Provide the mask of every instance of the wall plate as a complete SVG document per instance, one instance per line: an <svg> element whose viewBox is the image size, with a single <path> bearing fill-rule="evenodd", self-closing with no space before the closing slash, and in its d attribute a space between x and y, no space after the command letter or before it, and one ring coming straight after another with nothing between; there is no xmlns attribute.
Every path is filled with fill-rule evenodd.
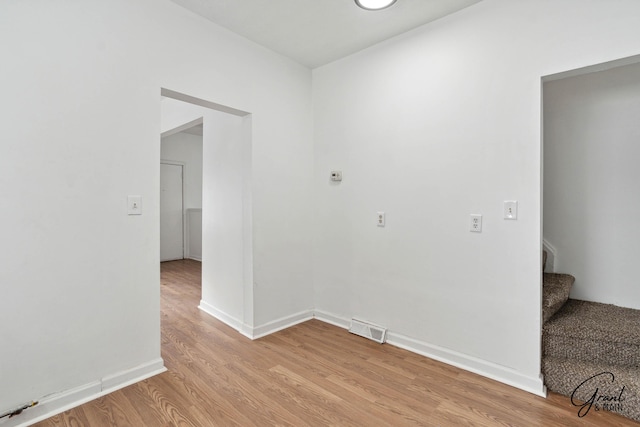
<svg viewBox="0 0 640 427"><path fill-rule="evenodd" d="M470 231L478 233L482 232L482 215L478 214L471 214L470 217Z"/></svg>
<svg viewBox="0 0 640 427"><path fill-rule="evenodd" d="M142 213L142 207L141 196L137 195L129 195L127 198L127 211L128 215L141 215Z"/></svg>
<svg viewBox="0 0 640 427"><path fill-rule="evenodd" d="M515 220L517 219L518 209L518 202L516 201L504 201L504 219Z"/></svg>

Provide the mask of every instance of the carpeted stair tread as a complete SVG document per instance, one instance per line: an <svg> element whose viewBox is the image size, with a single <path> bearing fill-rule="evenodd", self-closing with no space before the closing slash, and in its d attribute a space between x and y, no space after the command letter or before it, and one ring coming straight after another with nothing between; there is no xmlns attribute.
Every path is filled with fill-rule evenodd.
<svg viewBox="0 0 640 427"><path fill-rule="evenodd" d="M552 391L569 397L573 395L572 404L579 405L590 400L597 391L591 411L595 411L598 403L598 410L606 409L640 422L640 371L638 367L613 366L606 364L546 356L542 362L542 370L547 388ZM587 411L587 407L581 409L580 406L576 406L576 414L578 410ZM609 374L597 375L603 373L610 373L614 376Z"/></svg>
<svg viewBox="0 0 640 427"><path fill-rule="evenodd" d="M575 278L569 274L544 273L548 253L543 252L542 260L543 278L543 299L542 368L545 384L549 390L568 396L576 407L576 413L583 413L588 410L609 410L626 417L640 422L640 311L606 304L570 299L569 294ZM594 401L592 406L579 406L590 400Z"/></svg>
<svg viewBox="0 0 640 427"><path fill-rule="evenodd" d="M607 304L573 299L569 299L564 307L558 311L557 315L544 326L545 333L576 336L594 340L606 340L615 342L640 344L640 310L616 306L611 304Z"/></svg>
<svg viewBox="0 0 640 427"><path fill-rule="evenodd" d="M549 273L543 273L543 301L542 305L543 313L543 323L547 322L565 303L568 299L571 288L575 280L573 276L567 274Z"/></svg>
<svg viewBox="0 0 640 427"><path fill-rule="evenodd" d="M543 355L547 356L568 358L579 360L625 366L640 366L640 311L613 305L570 299L543 327Z"/></svg>

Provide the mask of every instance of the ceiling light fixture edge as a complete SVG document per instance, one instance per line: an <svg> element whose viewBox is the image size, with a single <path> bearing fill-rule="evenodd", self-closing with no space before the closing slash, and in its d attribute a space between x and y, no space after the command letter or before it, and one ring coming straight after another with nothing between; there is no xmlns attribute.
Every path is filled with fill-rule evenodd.
<svg viewBox="0 0 640 427"><path fill-rule="evenodd" d="M360 8L373 11L380 10L387 8L395 4L397 0L355 0L355 2Z"/></svg>

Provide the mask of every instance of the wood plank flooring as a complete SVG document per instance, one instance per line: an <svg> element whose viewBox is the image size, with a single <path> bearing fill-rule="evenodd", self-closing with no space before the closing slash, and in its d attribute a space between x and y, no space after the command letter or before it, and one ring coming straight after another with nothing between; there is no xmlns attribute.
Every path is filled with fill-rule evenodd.
<svg viewBox="0 0 640 427"><path fill-rule="evenodd" d="M314 320L307 322L258 340L252 341L197 309L200 298L200 262L185 260L162 263L161 304L162 330L162 356L169 371L93 401L37 424L41 427L64 426L373 426L636 426L640 424L611 413L591 411L583 418L578 418L576 409L566 397L552 394L546 399L386 344L381 345L353 335L342 329Z"/></svg>

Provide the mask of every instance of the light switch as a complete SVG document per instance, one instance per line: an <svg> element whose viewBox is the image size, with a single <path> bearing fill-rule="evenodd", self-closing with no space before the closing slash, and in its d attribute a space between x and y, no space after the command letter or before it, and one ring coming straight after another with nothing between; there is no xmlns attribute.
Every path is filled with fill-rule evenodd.
<svg viewBox="0 0 640 427"><path fill-rule="evenodd" d="M142 207L141 196L137 195L130 195L127 197L128 215L141 215L142 213Z"/></svg>
<svg viewBox="0 0 640 427"><path fill-rule="evenodd" d="M517 219L517 205L518 205L517 201L504 201L504 219L515 220Z"/></svg>

